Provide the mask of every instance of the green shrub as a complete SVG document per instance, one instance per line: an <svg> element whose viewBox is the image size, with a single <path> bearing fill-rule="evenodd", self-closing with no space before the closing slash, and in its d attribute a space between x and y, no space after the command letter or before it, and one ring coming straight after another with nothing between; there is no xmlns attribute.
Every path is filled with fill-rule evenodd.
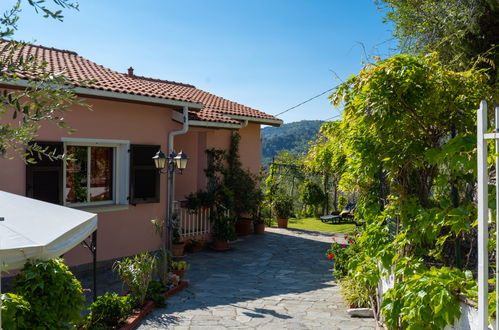
<svg viewBox="0 0 499 330"><path fill-rule="evenodd" d="M460 302L457 296L467 288L471 289L474 285L472 275L470 271L464 272L457 269L450 269L446 267L438 268L432 267L428 270L423 266L401 280L395 283L394 288L390 289L384 294L383 299L382 309L385 320L389 328L414 329L443 329L445 326L454 324L455 319L460 317Z"/></svg>
<svg viewBox="0 0 499 330"><path fill-rule="evenodd" d="M274 200L272 202L272 209L277 218L288 218L292 215L293 211L293 201L290 196L284 195L277 195L279 196L275 196Z"/></svg>
<svg viewBox="0 0 499 330"><path fill-rule="evenodd" d="M52 329L57 328L64 328L68 325L75 324L81 319L80 311L83 309L85 300L80 282L76 279L67 266L63 263L63 259L58 258L45 261L28 261L25 265L21 273L15 277L13 293L20 295L31 305L28 321L31 325L39 327Z"/></svg>
<svg viewBox="0 0 499 330"><path fill-rule="evenodd" d="M128 286L131 291L131 295L136 299L138 305L142 306L145 300L148 286L152 279L152 275L155 269L156 259L148 253L144 253L132 257L124 258L123 260L114 262L113 270L117 272L124 283Z"/></svg>
<svg viewBox="0 0 499 330"><path fill-rule="evenodd" d="M340 282L340 288L343 295L347 304L356 308L366 308L371 307L370 302L369 293L366 287L362 282L355 278L351 276L347 276L342 278Z"/></svg>
<svg viewBox="0 0 499 330"><path fill-rule="evenodd" d="M300 190L300 200L305 204L311 206L316 206L320 205L324 203L326 197L322 189L317 183L310 181L305 181Z"/></svg>
<svg viewBox="0 0 499 330"><path fill-rule="evenodd" d="M174 270L189 270L190 268L190 264L188 262L184 261L179 261L177 262L172 262L171 269Z"/></svg>
<svg viewBox="0 0 499 330"><path fill-rule="evenodd" d="M148 287L147 292L147 298L151 300L155 303L156 307L164 307L167 306L165 302L166 298L160 295L169 289L168 288L168 287L162 284L161 282L157 281L151 281Z"/></svg>
<svg viewBox="0 0 499 330"><path fill-rule="evenodd" d="M331 247L327 250L326 255L329 259L334 261L333 268L333 275L335 279L339 280L348 275L348 264L350 260L353 256L359 252L359 247L356 241L355 236L351 235L345 235L344 237L349 245L345 244L340 244L336 241L331 244Z"/></svg>
<svg viewBox="0 0 499 330"><path fill-rule="evenodd" d="M231 216L218 215L214 215L211 219L213 223L213 234L215 238L221 241L229 241L233 240L237 238L234 225L236 221L236 218Z"/></svg>
<svg viewBox="0 0 499 330"><path fill-rule="evenodd" d="M99 296L96 301L89 306L90 313L87 318L87 323L86 327L90 328L111 327L120 324L132 311L132 301L129 296L125 296L119 297L116 293L106 292L103 296Z"/></svg>
<svg viewBox="0 0 499 330"><path fill-rule="evenodd" d="M343 210L346 206L348 202L348 200L346 196L344 195L340 195L338 196L337 209L338 207L337 211Z"/></svg>
<svg viewBox="0 0 499 330"><path fill-rule="evenodd" d="M6 330L13 329L28 329L34 325L30 323L31 317L31 306L22 296L10 293L6 293L1 295L1 308L0 308L2 319L1 327Z"/></svg>

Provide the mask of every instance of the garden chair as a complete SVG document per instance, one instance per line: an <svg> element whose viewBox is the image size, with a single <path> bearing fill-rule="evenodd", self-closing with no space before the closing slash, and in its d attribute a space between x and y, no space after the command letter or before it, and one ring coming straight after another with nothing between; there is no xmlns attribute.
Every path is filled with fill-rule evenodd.
<svg viewBox="0 0 499 330"><path fill-rule="evenodd" d="M331 222L333 224L339 224L343 222L354 222L355 224L354 216L354 212L356 207L356 203L350 203L345 206L345 208L340 212L335 211L328 215L322 216L321 215L320 220L325 223Z"/></svg>

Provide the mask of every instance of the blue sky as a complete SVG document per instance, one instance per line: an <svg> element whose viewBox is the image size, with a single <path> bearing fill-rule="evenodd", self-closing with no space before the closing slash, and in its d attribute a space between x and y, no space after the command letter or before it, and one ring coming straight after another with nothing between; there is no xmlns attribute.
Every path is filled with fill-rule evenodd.
<svg viewBox="0 0 499 330"><path fill-rule="evenodd" d="M391 39L391 27L382 22L383 15L377 10L373 0L300 0L210 0L183 0L113 1L80 0L80 11L65 11L64 23L45 19L31 8L24 8L15 38L48 46L76 51L79 55L120 72L125 72L129 66L133 66L136 74L188 83L218 95L272 114L276 114L324 91L335 86L350 75L358 72L366 61L366 54L385 57L394 51L397 42ZM286 122L308 119L325 119L335 116L339 110L332 109L327 94L279 117Z"/></svg>

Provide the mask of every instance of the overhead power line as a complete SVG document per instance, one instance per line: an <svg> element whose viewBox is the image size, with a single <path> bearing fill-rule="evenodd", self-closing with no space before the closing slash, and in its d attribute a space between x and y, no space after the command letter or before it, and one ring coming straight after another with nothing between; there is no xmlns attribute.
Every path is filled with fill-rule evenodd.
<svg viewBox="0 0 499 330"><path fill-rule="evenodd" d="M336 115L332 117L328 118L322 121L328 121L336 118L341 117L341 114L337 115Z"/></svg>
<svg viewBox="0 0 499 330"><path fill-rule="evenodd" d="M337 86L334 87L329 89L321 93L306 100L294 106L283 111L279 113L274 115L274 116L278 116L283 114L287 112L297 108L319 97L335 89L336 89Z"/></svg>

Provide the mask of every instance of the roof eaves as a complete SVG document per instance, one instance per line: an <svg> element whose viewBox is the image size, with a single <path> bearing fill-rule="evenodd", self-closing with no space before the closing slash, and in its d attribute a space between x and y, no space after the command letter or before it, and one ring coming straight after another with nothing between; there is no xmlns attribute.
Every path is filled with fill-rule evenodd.
<svg viewBox="0 0 499 330"><path fill-rule="evenodd" d="M283 123L283 121L279 119L270 119L262 118L247 116L236 115L228 114L223 114L226 116L233 119L240 120L248 120L248 121L260 123L273 126L281 126Z"/></svg>
<svg viewBox="0 0 499 330"><path fill-rule="evenodd" d="M226 123L211 121L193 120L189 120L189 126L206 127L220 128L237 129L242 128L242 125L240 124Z"/></svg>
<svg viewBox="0 0 499 330"><path fill-rule="evenodd" d="M82 87L74 87L73 89L75 93L82 95L108 98L139 102L158 104L174 106L186 106L192 109L201 109L205 106L203 104L195 102L189 102L177 100L147 96L125 93L109 91L97 89ZM2 81L0 79L0 83L7 85L13 86L24 87L29 87L28 80ZM68 86L60 85L54 85L53 88L63 88Z"/></svg>

